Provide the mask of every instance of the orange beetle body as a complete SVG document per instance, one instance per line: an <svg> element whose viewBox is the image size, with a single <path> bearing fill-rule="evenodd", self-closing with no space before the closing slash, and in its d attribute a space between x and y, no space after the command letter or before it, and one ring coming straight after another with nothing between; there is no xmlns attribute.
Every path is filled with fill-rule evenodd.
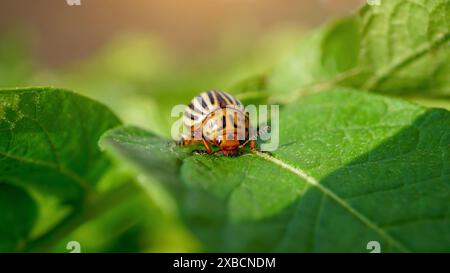
<svg viewBox="0 0 450 273"><path fill-rule="evenodd" d="M202 93L194 98L186 108L183 119L183 123L190 133L189 135L182 135L183 139L182 143L186 145L197 142L202 142L205 147L208 154L212 153L211 145L219 147L223 155L228 156L232 156L237 154L239 149L250 143L250 150L256 150L256 142L254 138L254 134L249 122L249 119L241 102L234 97L222 91L208 91Z"/></svg>

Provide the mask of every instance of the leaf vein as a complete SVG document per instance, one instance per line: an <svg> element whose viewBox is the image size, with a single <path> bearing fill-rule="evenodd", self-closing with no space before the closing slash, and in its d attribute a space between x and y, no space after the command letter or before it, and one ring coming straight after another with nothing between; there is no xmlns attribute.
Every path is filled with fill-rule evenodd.
<svg viewBox="0 0 450 273"><path fill-rule="evenodd" d="M357 219L391 243L393 245L402 251L407 252L411 252L409 249L396 239L389 234L375 223L351 206L343 199L337 195L324 185L320 184L318 180L305 172L278 159L261 152L256 152L255 154L265 160L273 163L305 180L308 183L316 187L325 194L346 210Z"/></svg>

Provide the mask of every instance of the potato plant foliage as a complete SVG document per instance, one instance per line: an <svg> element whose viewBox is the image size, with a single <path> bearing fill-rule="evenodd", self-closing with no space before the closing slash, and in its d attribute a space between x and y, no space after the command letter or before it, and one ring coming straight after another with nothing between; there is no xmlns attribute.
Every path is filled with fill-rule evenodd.
<svg viewBox="0 0 450 273"><path fill-rule="evenodd" d="M377 6L364 6L355 15L332 22L302 37L290 53L282 57L265 73L240 82L228 90L246 102L280 103L280 147L272 153L247 152L237 157L193 154L194 147L180 147L167 137L170 123L167 107L189 101L192 92L171 95L149 94L147 98L153 108L146 113L159 127L153 131L122 122L122 110L125 94L104 95L112 85L136 89L149 83L144 81L131 85L123 84L135 75L108 79L112 84L92 84L102 90L94 97L110 106L67 90L51 88L10 88L0 90L0 252L66 252L67 241L78 240L86 251L131 251L328 252L367 252L367 242L379 241L382 252L450 252L450 112L446 110L450 105L450 0L388 0ZM190 75L160 82L159 88L188 89L186 82ZM147 100L135 99L129 106L145 109ZM10 71L12 80L21 77ZM162 247L171 240L171 248Z"/></svg>

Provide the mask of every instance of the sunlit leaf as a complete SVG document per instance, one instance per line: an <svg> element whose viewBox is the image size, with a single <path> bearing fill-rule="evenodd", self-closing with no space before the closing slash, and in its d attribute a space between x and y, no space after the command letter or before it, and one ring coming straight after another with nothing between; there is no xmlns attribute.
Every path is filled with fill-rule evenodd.
<svg viewBox="0 0 450 273"><path fill-rule="evenodd" d="M301 102L289 106L281 113L280 148L271 154L260 152L247 154L234 158L209 155L187 155L184 149L172 146L165 140L139 129L126 127L109 132L102 138L101 145L127 162L149 172L158 171L162 164L170 177L179 176L178 182L184 189L184 194L178 199L190 226L211 251L348 251L365 252L367 243L374 240L379 241L383 251L401 252L416 251L447 251L450 247L449 221L448 214L450 203L450 151L450 115L448 111L427 109L401 101L354 91L340 89L308 97Z"/></svg>
<svg viewBox="0 0 450 273"><path fill-rule="evenodd" d="M296 96L326 89L336 85L355 87L361 87L366 90L392 94L449 95L450 85L450 46L449 42L450 34L449 25L447 21L450 15L450 0L419 0L411 1L393 0L384 2L378 6L365 5L357 15L332 23L303 40L296 51L288 58L280 63L268 78L270 90L276 93L292 93Z"/></svg>

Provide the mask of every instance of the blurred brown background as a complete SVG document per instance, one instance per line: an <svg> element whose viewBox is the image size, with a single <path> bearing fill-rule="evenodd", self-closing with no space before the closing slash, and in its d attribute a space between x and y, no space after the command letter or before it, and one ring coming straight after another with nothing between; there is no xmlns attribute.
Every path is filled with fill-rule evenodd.
<svg viewBox="0 0 450 273"><path fill-rule="evenodd" d="M256 38L262 33L284 25L295 24L308 28L318 25L332 17L344 15L352 11L361 4L362 0L192 0L81 0L82 6L68 6L65 0L0 0L0 32L20 26L27 30L32 38L32 49L37 58L46 66L60 66L87 56L120 32L142 32L151 34L163 40L167 46L174 50L177 54L194 56L206 52L213 52L219 44L219 35L226 33L248 39Z"/></svg>

